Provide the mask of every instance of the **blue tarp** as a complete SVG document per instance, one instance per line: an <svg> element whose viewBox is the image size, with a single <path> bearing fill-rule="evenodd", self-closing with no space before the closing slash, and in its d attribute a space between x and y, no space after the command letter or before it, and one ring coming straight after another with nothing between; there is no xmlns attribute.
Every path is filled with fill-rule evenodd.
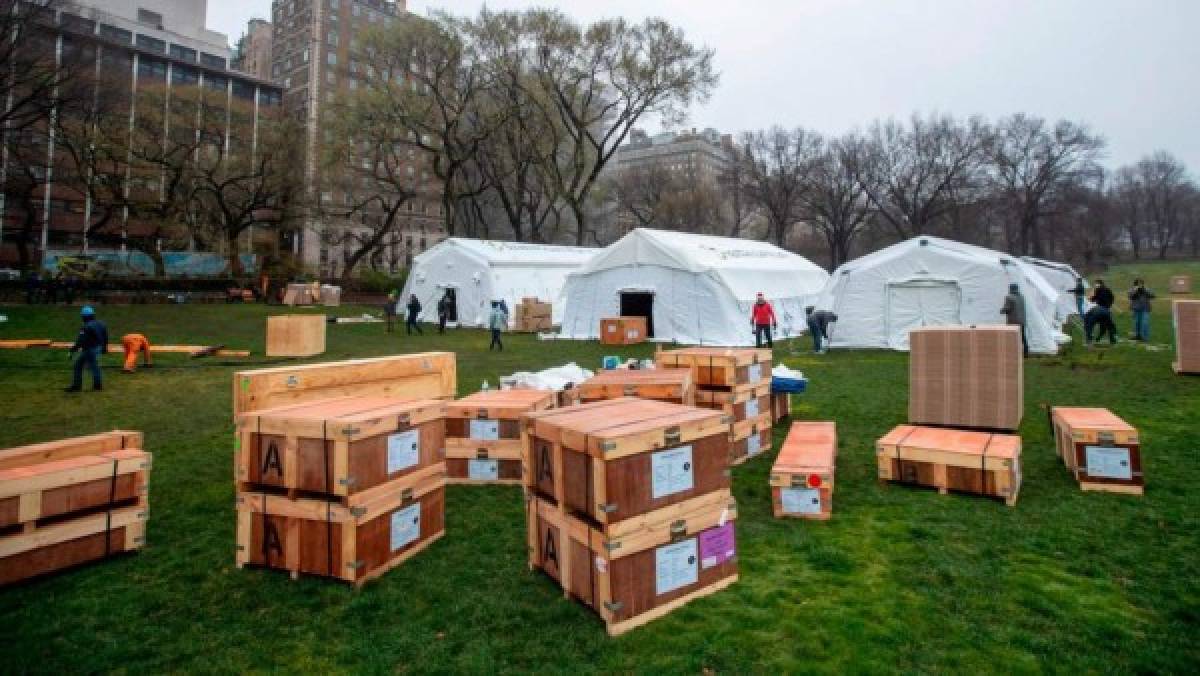
<svg viewBox="0 0 1200 676"><path fill-rule="evenodd" d="M106 276L126 276L135 275L152 276L156 273L153 258L140 251L90 251L86 255L74 250L60 250L48 249L43 257L42 268L48 271L57 271L59 258L87 259L98 262L103 268ZM167 277L212 277L230 274L228 258L219 254L208 252L162 252ZM240 258L244 273L251 274L257 271L258 263L256 254L240 254Z"/></svg>

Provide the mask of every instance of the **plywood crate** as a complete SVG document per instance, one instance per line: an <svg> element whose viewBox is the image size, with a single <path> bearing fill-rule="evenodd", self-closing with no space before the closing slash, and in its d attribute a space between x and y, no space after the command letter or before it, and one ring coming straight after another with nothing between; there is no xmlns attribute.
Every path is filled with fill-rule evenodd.
<svg viewBox="0 0 1200 676"><path fill-rule="evenodd" d="M1176 358L1172 365L1176 373L1200 374L1200 300L1175 300L1172 304L1172 308L1175 339Z"/></svg>
<svg viewBox="0 0 1200 676"><path fill-rule="evenodd" d="M647 338L647 322L645 317L635 316L631 317L624 316L612 318L602 318L600 322L600 343L611 345L627 345L643 343Z"/></svg>
<svg viewBox="0 0 1200 676"><path fill-rule="evenodd" d="M442 462L445 437L445 402L434 400L408 400L383 397L365 396L337 398L245 413L238 420L238 447L235 457L237 482L240 490L284 491L290 495L339 500L350 507L369 500L392 481Z"/></svg>
<svg viewBox="0 0 1200 676"><path fill-rule="evenodd" d="M288 306L307 305L313 305L320 301L320 295L319 286L312 283L288 283L286 287L283 300L283 304Z"/></svg>
<svg viewBox="0 0 1200 676"><path fill-rule="evenodd" d="M696 384L702 389L730 389L746 385L757 386L765 383L769 385L771 378L772 352L768 349L712 347L693 347L662 351L655 356L658 367L675 368L692 368Z"/></svg>
<svg viewBox="0 0 1200 676"><path fill-rule="evenodd" d="M238 567L253 566L285 570L294 578L302 574L330 577L359 585L378 577L425 549L444 534L445 464L439 463L384 485L388 489L374 493L369 500L353 507L326 500L287 497L268 492L239 491L236 497L237 526L235 563Z"/></svg>
<svg viewBox="0 0 1200 676"><path fill-rule="evenodd" d="M600 614L609 635L616 636L661 617L691 601L716 592L737 581L738 572L735 530L736 506L728 490L719 490L671 508L646 514L634 527L619 534L606 533L585 521L568 515L551 502L535 495L527 495L529 566L556 580L566 597L578 600Z"/></svg>
<svg viewBox="0 0 1200 676"><path fill-rule="evenodd" d="M1142 495L1145 490L1138 431L1106 408L1053 407L1050 413L1057 453L1085 491L1102 491Z"/></svg>
<svg viewBox="0 0 1200 676"><path fill-rule="evenodd" d="M771 490L773 514L776 518L790 517L820 520L831 518L837 445L836 426L834 422L794 422L772 467L769 480Z"/></svg>
<svg viewBox="0 0 1200 676"><path fill-rule="evenodd" d="M879 480L935 487L944 494L950 491L966 492L1001 498L1010 506L1016 505L1022 478L1020 463L1021 439L1017 435L906 425L899 425L876 443Z"/></svg>
<svg viewBox="0 0 1200 676"><path fill-rule="evenodd" d="M734 423L752 419L757 419L764 413L770 411L771 403L769 382L755 385L741 385L731 389L710 389L706 387L698 389L696 395L696 406L717 410L729 416Z"/></svg>
<svg viewBox="0 0 1200 676"><path fill-rule="evenodd" d="M772 392L770 396L770 404L772 419L772 423L777 423L791 415L791 393L785 392Z"/></svg>
<svg viewBox="0 0 1200 676"><path fill-rule="evenodd" d="M326 348L326 315L276 315L267 318L266 339L266 356L304 357L322 354Z"/></svg>
<svg viewBox="0 0 1200 676"><path fill-rule="evenodd" d="M447 404L445 452L449 483L490 484L521 484L522 470L522 449L520 417L524 414L553 408L557 405L558 393L548 390L511 389L479 392Z"/></svg>
<svg viewBox="0 0 1200 676"><path fill-rule="evenodd" d="M635 397L645 399L651 399L692 406L696 403L696 391L691 370L658 368L650 369L622 369L598 371L594 376L578 385L581 401L587 402L624 397Z"/></svg>
<svg viewBox="0 0 1200 676"><path fill-rule="evenodd" d="M752 458L757 457L770 449L772 444L772 431L773 427L770 411L761 413L758 417L732 423L730 433L731 444L730 449L730 462L734 465L738 465Z"/></svg>
<svg viewBox="0 0 1200 676"><path fill-rule="evenodd" d="M243 371L234 374L233 383L234 416L251 411L346 396L373 396L412 399L446 399L455 397L457 384L456 359L452 352L429 352Z"/></svg>
<svg viewBox="0 0 1200 676"><path fill-rule="evenodd" d="M910 368L909 423L1010 431L1018 428L1023 414L1023 359L1019 328L1012 326L986 326L982 327L927 327L910 331Z"/></svg>
<svg viewBox="0 0 1200 676"><path fill-rule="evenodd" d="M28 579L120 553L140 549L145 543L145 525L148 515L148 489L151 454L141 449L142 436L139 432L117 431L0 450L0 585Z"/></svg>
<svg viewBox="0 0 1200 676"><path fill-rule="evenodd" d="M730 486L728 420L716 412L658 401L622 398L527 415L524 430L526 467L524 474L527 488L568 511L606 527Z"/></svg>
<svg viewBox="0 0 1200 676"><path fill-rule="evenodd" d="M1192 277L1189 275L1175 275L1170 277L1169 286L1170 293L1185 294L1191 293L1192 289Z"/></svg>

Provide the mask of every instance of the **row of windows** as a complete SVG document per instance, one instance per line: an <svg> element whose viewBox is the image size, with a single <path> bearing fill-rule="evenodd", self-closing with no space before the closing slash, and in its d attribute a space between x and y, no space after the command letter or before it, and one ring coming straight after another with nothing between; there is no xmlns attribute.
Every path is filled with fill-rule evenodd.
<svg viewBox="0 0 1200 676"><path fill-rule="evenodd" d="M227 62L224 57L196 50L196 49L172 43L168 46L167 42L159 38L139 33L135 35L132 31L116 26L100 23L98 29L99 37L125 45L135 45L140 48L159 53L168 54L173 58L193 63L199 63L210 68L227 69ZM97 34L97 22L68 12L61 12L60 17L60 25L74 32L89 34ZM152 20L144 23L156 24ZM157 23L161 25L161 16ZM139 15L146 10L139 10Z"/></svg>

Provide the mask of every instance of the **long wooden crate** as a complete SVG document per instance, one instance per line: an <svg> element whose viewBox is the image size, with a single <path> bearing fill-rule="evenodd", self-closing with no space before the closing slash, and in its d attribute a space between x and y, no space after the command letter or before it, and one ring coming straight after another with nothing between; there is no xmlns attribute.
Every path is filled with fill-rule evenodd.
<svg viewBox="0 0 1200 676"><path fill-rule="evenodd" d="M139 449L123 449L0 470L0 537L13 532L30 532L44 525L96 510L131 505L146 506L151 454Z"/></svg>
<svg viewBox="0 0 1200 676"><path fill-rule="evenodd" d="M696 406L722 411L736 422L758 418L763 413L770 410L770 383L765 383L741 385L733 389L715 389L701 388L696 391Z"/></svg>
<svg viewBox="0 0 1200 676"><path fill-rule="evenodd" d="M910 373L909 422L918 425L932 425L1008 431L1018 429L1023 413L1023 361L1019 329L1014 326L944 326L915 329L910 332Z"/></svg>
<svg viewBox="0 0 1200 676"><path fill-rule="evenodd" d="M25 533L0 538L0 586L59 571L119 554L140 549L145 545L145 529L148 512L147 507L135 505L104 511L59 522Z"/></svg>
<svg viewBox="0 0 1200 676"><path fill-rule="evenodd" d="M769 482L771 489L773 513L776 518L789 517L822 520L831 518L837 448L836 424L832 422L795 422L791 427L771 470Z"/></svg>
<svg viewBox="0 0 1200 676"><path fill-rule="evenodd" d="M266 356L304 357L322 354L326 348L326 330L327 324L325 315L280 315L268 317L266 327Z"/></svg>
<svg viewBox="0 0 1200 676"><path fill-rule="evenodd" d="M475 393L446 405L446 425L445 454L449 484L521 484L522 470L522 448L520 419L523 414L555 408L559 394L550 390L510 389Z"/></svg>
<svg viewBox="0 0 1200 676"><path fill-rule="evenodd" d="M657 401L622 398L527 415L523 435L527 465L524 474L527 488L573 514L583 516L606 528L626 520L730 486L728 420L716 412Z"/></svg>
<svg viewBox="0 0 1200 676"><path fill-rule="evenodd" d="M1175 300L1172 304L1172 311L1175 339L1176 358L1172 365L1175 371L1182 374L1200 374L1200 300Z"/></svg>
<svg viewBox="0 0 1200 676"><path fill-rule="evenodd" d="M696 404L696 391L691 370L685 368L677 369L655 368L653 369L616 369L601 371L578 385L581 401L587 402L624 397L633 397L663 401L691 406Z"/></svg>
<svg viewBox="0 0 1200 676"><path fill-rule="evenodd" d="M352 507L325 500L295 499L267 492L242 492L237 493L236 563L237 567L254 566L285 570L294 578L304 574L329 577L360 585L378 577L425 549L444 534L445 465L438 463L399 480L390 482L360 505Z"/></svg>
<svg viewBox="0 0 1200 676"><path fill-rule="evenodd" d="M647 322L645 317L635 316L621 316L623 317L603 318L600 322L600 343L611 345L627 345L643 343L647 338Z"/></svg>
<svg viewBox="0 0 1200 676"><path fill-rule="evenodd" d="M235 372L233 380L234 416L258 410L344 396L374 396L413 399L446 399L455 397L457 385L456 358L452 352L428 352L294 366L290 366Z"/></svg>
<svg viewBox="0 0 1200 676"><path fill-rule="evenodd" d="M1144 491L1144 475L1142 467L1140 438L1136 429L1107 409L1097 408L1052 407L1050 414L1055 440L1056 452L1085 491L1102 491L1141 495Z"/></svg>
<svg viewBox="0 0 1200 676"><path fill-rule="evenodd" d="M942 494L952 491L980 494L1004 499L1008 506L1015 506L1022 480L1020 462L1021 439L1015 435L907 425L900 425L879 440L876 445L879 480L935 487Z"/></svg>
<svg viewBox="0 0 1200 676"><path fill-rule="evenodd" d="M529 568L542 571L560 585L566 597L579 600L599 614L611 636L619 635L663 616L689 602L725 588L738 579L737 555L734 525L737 515L736 505L728 491L717 491L688 502L686 512L674 509L650 513L639 519L638 527L616 535L606 533L587 522L569 515L548 500L527 494Z"/></svg>
<svg viewBox="0 0 1200 676"><path fill-rule="evenodd" d="M692 368L696 384L702 389L722 388L726 389L744 385L756 386L765 383L770 385L772 354L769 349L709 347L692 347L661 351L656 356L657 365L661 368Z"/></svg>
<svg viewBox="0 0 1200 676"><path fill-rule="evenodd" d="M445 436L445 402L430 399L408 400L385 397L363 396L331 399L251 412L238 416L238 448L235 454L236 474L240 490L283 489L291 495L339 499L353 507L381 485L442 461Z"/></svg>

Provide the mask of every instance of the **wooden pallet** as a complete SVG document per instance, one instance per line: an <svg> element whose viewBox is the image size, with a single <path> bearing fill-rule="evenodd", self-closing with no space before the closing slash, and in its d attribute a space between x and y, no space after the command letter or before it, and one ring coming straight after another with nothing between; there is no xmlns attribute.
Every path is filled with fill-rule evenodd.
<svg viewBox="0 0 1200 676"><path fill-rule="evenodd" d="M837 448L836 424L832 422L795 422L791 427L771 470L769 484L771 488L773 513L776 518L791 517L826 521L831 518Z"/></svg>
<svg viewBox="0 0 1200 676"><path fill-rule="evenodd" d="M1106 409L1096 408L1052 407L1050 417L1057 455L1079 483L1082 490L1112 492L1137 495L1144 494L1145 477L1142 467L1141 446L1137 429Z"/></svg>
<svg viewBox="0 0 1200 676"><path fill-rule="evenodd" d="M770 386L772 355L769 349L744 348L693 347L658 352L656 356L657 365L661 368L691 368L697 385L702 389L733 388L746 385L757 386L764 384Z"/></svg>
<svg viewBox="0 0 1200 676"><path fill-rule="evenodd" d="M1021 439L1015 435L904 425L899 425L876 443L878 474L880 481L903 483L933 487L942 495L952 491L971 493L1000 498L1010 507L1016 504L1022 479L1020 463Z"/></svg>
<svg viewBox="0 0 1200 676"><path fill-rule="evenodd" d="M617 369L601 371L589 379L578 385L581 401L587 402L624 397L633 397L663 401L691 406L696 404L696 393L691 370L686 368L678 369L654 368L656 369Z"/></svg>
<svg viewBox="0 0 1200 676"><path fill-rule="evenodd" d="M480 392L447 404L445 452L449 483L475 485L498 484L521 484L522 450L520 417L527 413L552 409L557 405L557 393L552 391L525 389L513 389Z"/></svg>

